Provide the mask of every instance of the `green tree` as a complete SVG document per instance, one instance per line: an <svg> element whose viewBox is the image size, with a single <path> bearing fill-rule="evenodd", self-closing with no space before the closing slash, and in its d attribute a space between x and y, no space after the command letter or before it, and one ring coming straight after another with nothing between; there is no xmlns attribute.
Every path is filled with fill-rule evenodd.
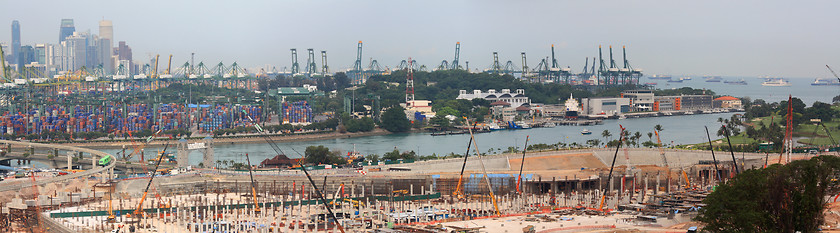
<svg viewBox="0 0 840 233"><path fill-rule="evenodd" d="M785 165L773 165L765 169L759 169L747 170L720 186L704 200L705 207L700 210L700 215L695 219L706 224L704 230L711 232L817 232L824 219L822 214L826 206L828 196L840 191L836 177L840 167L840 158L832 156L820 156L807 160L797 160Z"/></svg>
<svg viewBox="0 0 840 233"><path fill-rule="evenodd" d="M308 146L305 150L305 160L307 163L318 164L330 164L329 156L330 152L329 148L323 146L322 144L318 146Z"/></svg>
<svg viewBox="0 0 840 233"><path fill-rule="evenodd" d="M606 141L609 141L609 139L612 135L608 130L604 130L601 134L601 136L605 138Z"/></svg>
<svg viewBox="0 0 840 233"><path fill-rule="evenodd" d="M387 130L391 132L406 132L410 130L411 124L404 113L405 109L399 106L395 106L390 108L383 113L381 121L381 126Z"/></svg>
<svg viewBox="0 0 840 233"><path fill-rule="evenodd" d="M431 118L430 123L430 124L440 126L438 127L444 128L448 128L450 125L450 120L445 117L441 115L436 115L435 117Z"/></svg>

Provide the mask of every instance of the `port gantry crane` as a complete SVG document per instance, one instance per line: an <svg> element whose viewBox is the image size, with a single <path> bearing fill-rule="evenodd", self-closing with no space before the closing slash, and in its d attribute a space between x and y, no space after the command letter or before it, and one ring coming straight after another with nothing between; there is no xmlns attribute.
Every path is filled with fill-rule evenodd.
<svg viewBox="0 0 840 233"><path fill-rule="evenodd" d="M303 171L322 203L328 212L330 217L335 223L340 232L345 233L344 229L341 224L336 217L334 213L330 207L324 196L301 161L302 159L297 161L298 164ZM262 136L277 154L284 154L274 141L265 131L262 127L249 116L247 116L249 121L253 124L259 135ZM246 113L244 109L242 113Z"/></svg>

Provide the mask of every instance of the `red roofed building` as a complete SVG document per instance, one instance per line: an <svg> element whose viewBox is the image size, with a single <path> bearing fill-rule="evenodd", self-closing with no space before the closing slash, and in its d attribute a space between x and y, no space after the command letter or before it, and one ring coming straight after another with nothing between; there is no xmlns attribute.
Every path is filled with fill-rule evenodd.
<svg viewBox="0 0 840 233"><path fill-rule="evenodd" d="M730 96L721 96L723 97L716 98L713 100L713 104L714 108L723 108L736 109L740 109L743 107L740 99Z"/></svg>

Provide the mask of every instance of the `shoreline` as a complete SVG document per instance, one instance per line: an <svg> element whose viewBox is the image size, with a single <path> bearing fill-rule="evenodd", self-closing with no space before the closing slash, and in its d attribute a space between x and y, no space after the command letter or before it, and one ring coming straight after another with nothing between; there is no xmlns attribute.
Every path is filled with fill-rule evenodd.
<svg viewBox="0 0 840 233"><path fill-rule="evenodd" d="M377 128L369 132L345 133L334 132L315 134L293 135L289 136L277 135L272 135L270 138L276 142L289 142L312 141L332 139L386 135L391 133L381 128ZM95 149L120 149L125 146L127 150L133 148L135 143L142 144L143 139L137 139L134 143L130 141L108 142L84 142L62 143L64 145ZM265 143L265 139L259 135L229 138L213 138L213 144L233 144L237 143L244 144L252 144ZM171 140L155 140L148 143L147 148L162 147L168 142L177 141L173 139ZM200 138L192 138L187 140L190 143L203 142L204 140Z"/></svg>

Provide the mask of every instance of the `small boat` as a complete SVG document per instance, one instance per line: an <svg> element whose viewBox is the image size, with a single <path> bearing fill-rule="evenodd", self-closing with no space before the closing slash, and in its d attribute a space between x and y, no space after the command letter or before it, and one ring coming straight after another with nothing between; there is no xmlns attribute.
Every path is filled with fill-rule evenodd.
<svg viewBox="0 0 840 233"><path fill-rule="evenodd" d="M591 135L592 133L593 132L587 129L583 129L581 132L582 135Z"/></svg>
<svg viewBox="0 0 840 233"><path fill-rule="evenodd" d="M437 132L431 133L431 136L440 136L447 135L447 132L445 131L439 131L441 132Z"/></svg>
<svg viewBox="0 0 840 233"><path fill-rule="evenodd" d="M502 130L504 128L501 128L498 124L494 123L492 123L488 124L488 126L489 130L494 131L498 130Z"/></svg>
<svg viewBox="0 0 840 233"><path fill-rule="evenodd" d="M769 80L762 83L762 86L766 86L779 87L791 86L791 83L783 79L771 79L773 80Z"/></svg>
<svg viewBox="0 0 840 233"><path fill-rule="evenodd" d="M645 85L657 85L657 83L655 82L649 82L645 83Z"/></svg>

